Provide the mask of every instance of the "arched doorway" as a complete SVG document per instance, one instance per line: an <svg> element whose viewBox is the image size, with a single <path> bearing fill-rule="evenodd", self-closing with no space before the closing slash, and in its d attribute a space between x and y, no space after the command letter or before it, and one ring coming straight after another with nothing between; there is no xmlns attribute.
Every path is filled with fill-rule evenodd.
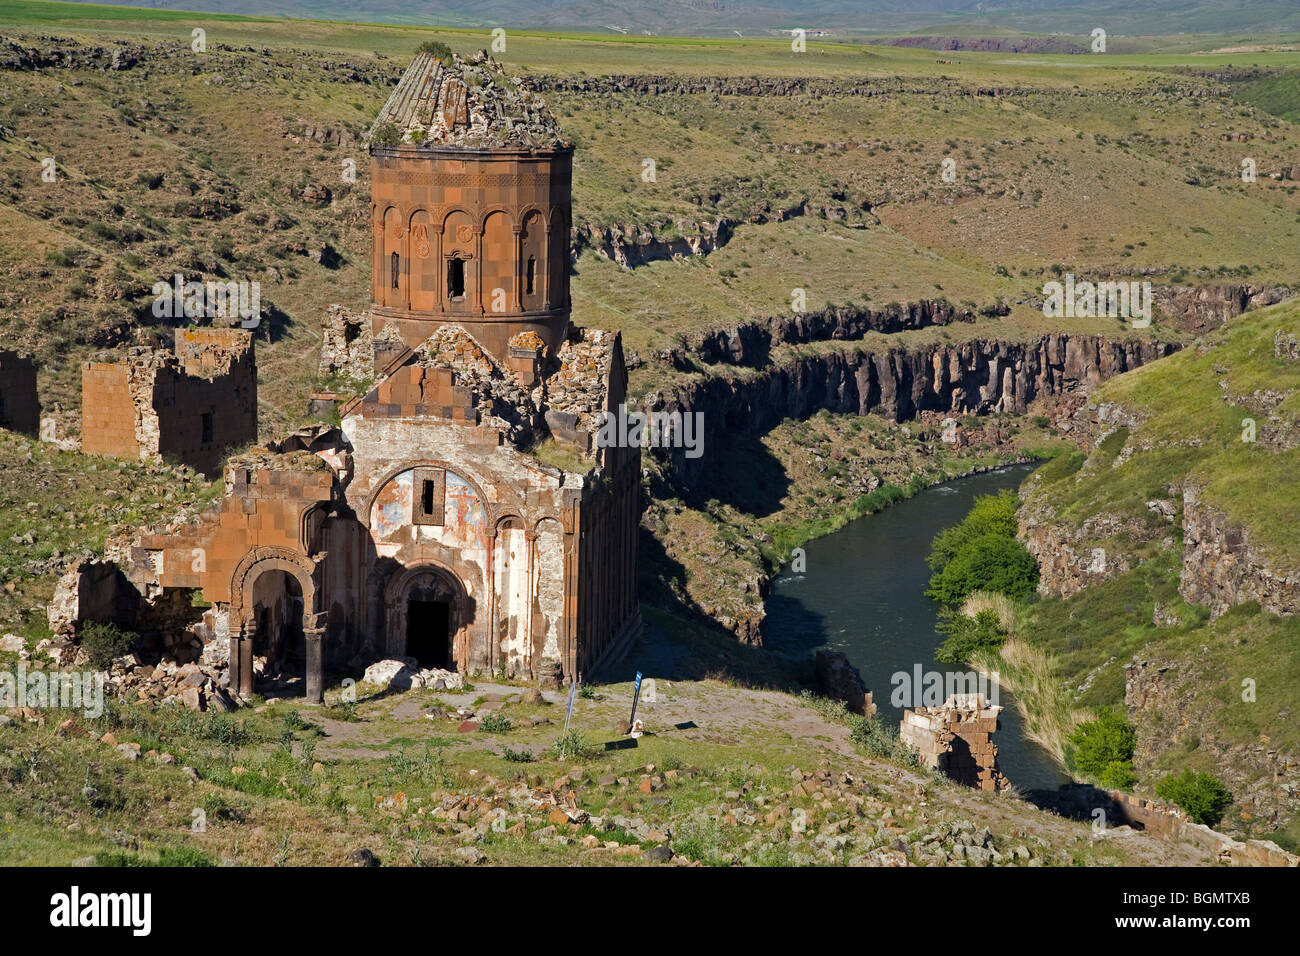
<svg viewBox="0 0 1300 956"><path fill-rule="evenodd" d="M255 626L252 651L254 658L265 658L265 667L262 674L263 692L275 696L299 696L305 693L307 648L304 624L304 601L301 586L295 576L283 570L271 569L263 572L254 579L252 597Z"/></svg>
<svg viewBox="0 0 1300 956"><path fill-rule="evenodd" d="M388 652L390 656L415 658L421 668L457 670L464 654L460 638L469 621L468 597L461 583L451 571L432 565L422 565L396 573L386 589Z"/></svg>
<svg viewBox="0 0 1300 956"><path fill-rule="evenodd" d="M323 701L323 616L319 610L318 564L306 556L285 548L254 548L240 561L232 575L230 613L238 616L239 630L230 634L230 683L243 696L254 694L255 674L254 657L265 657L265 666L256 691L273 695L304 694L312 704Z"/></svg>

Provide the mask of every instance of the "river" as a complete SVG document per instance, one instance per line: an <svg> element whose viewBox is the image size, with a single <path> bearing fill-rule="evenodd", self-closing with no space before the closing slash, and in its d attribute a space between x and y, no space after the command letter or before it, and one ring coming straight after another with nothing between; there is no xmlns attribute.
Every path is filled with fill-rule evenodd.
<svg viewBox="0 0 1300 956"><path fill-rule="evenodd" d="M822 648L841 651L860 672L883 718L896 727L903 711L890 705L891 677L899 672L913 674L917 665L924 671L945 672L956 668L935 662L932 655L944 638L936 630L938 606L923 595L931 573L925 561L935 534L963 520L977 496L1017 487L1035 465L1016 465L934 486L901 503L854 521L839 531L806 544L806 570L798 575L787 568L776 578L767 606L764 642L774 649L803 656ZM1001 728L995 736L1000 770L1021 790L1056 787L1069 779L1044 750L1023 735L1023 722L1007 689L1001 688L999 701L1002 705Z"/></svg>

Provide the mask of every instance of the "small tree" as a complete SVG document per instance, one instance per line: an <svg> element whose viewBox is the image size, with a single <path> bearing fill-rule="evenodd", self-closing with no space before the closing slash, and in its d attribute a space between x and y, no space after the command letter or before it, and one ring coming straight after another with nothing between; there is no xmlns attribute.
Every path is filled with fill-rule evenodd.
<svg viewBox="0 0 1300 956"><path fill-rule="evenodd" d="M1211 774L1194 771L1188 768L1177 775L1170 774L1158 782L1156 788L1157 796L1183 809L1194 822L1212 827L1219 823L1232 800L1231 794L1224 784Z"/></svg>
<svg viewBox="0 0 1300 956"><path fill-rule="evenodd" d="M1123 714L1109 707L1102 707L1096 719L1080 724L1068 738L1073 747L1072 763L1079 771L1099 779L1105 785L1128 789L1134 783L1132 761L1136 743L1136 730ZM1128 785L1120 787L1121 781Z"/></svg>
<svg viewBox="0 0 1300 956"><path fill-rule="evenodd" d="M989 533L974 538L965 543L949 561L931 579L927 595L947 606L958 605L977 589L1004 594L1016 600L1026 600L1036 592L1039 574L1036 561L1023 545L1012 537Z"/></svg>

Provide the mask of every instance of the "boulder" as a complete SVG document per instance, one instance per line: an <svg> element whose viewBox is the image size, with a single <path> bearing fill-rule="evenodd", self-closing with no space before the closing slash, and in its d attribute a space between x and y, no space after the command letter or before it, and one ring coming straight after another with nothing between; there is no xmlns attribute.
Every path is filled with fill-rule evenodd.
<svg viewBox="0 0 1300 956"><path fill-rule="evenodd" d="M417 662L412 657L402 660L390 659L377 662L366 668L362 681L385 689L407 690L411 688L418 674L415 666Z"/></svg>

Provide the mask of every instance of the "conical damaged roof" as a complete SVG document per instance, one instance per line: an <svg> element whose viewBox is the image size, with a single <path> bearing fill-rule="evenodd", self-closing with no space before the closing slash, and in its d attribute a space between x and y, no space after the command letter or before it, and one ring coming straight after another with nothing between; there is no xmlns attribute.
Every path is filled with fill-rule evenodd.
<svg viewBox="0 0 1300 956"><path fill-rule="evenodd" d="M513 78L484 50L467 59L454 54L449 64L424 51L417 54L379 114L372 132L385 122L394 123L406 144L482 148L556 149L569 146L557 122L541 98L525 86L520 78Z"/></svg>

